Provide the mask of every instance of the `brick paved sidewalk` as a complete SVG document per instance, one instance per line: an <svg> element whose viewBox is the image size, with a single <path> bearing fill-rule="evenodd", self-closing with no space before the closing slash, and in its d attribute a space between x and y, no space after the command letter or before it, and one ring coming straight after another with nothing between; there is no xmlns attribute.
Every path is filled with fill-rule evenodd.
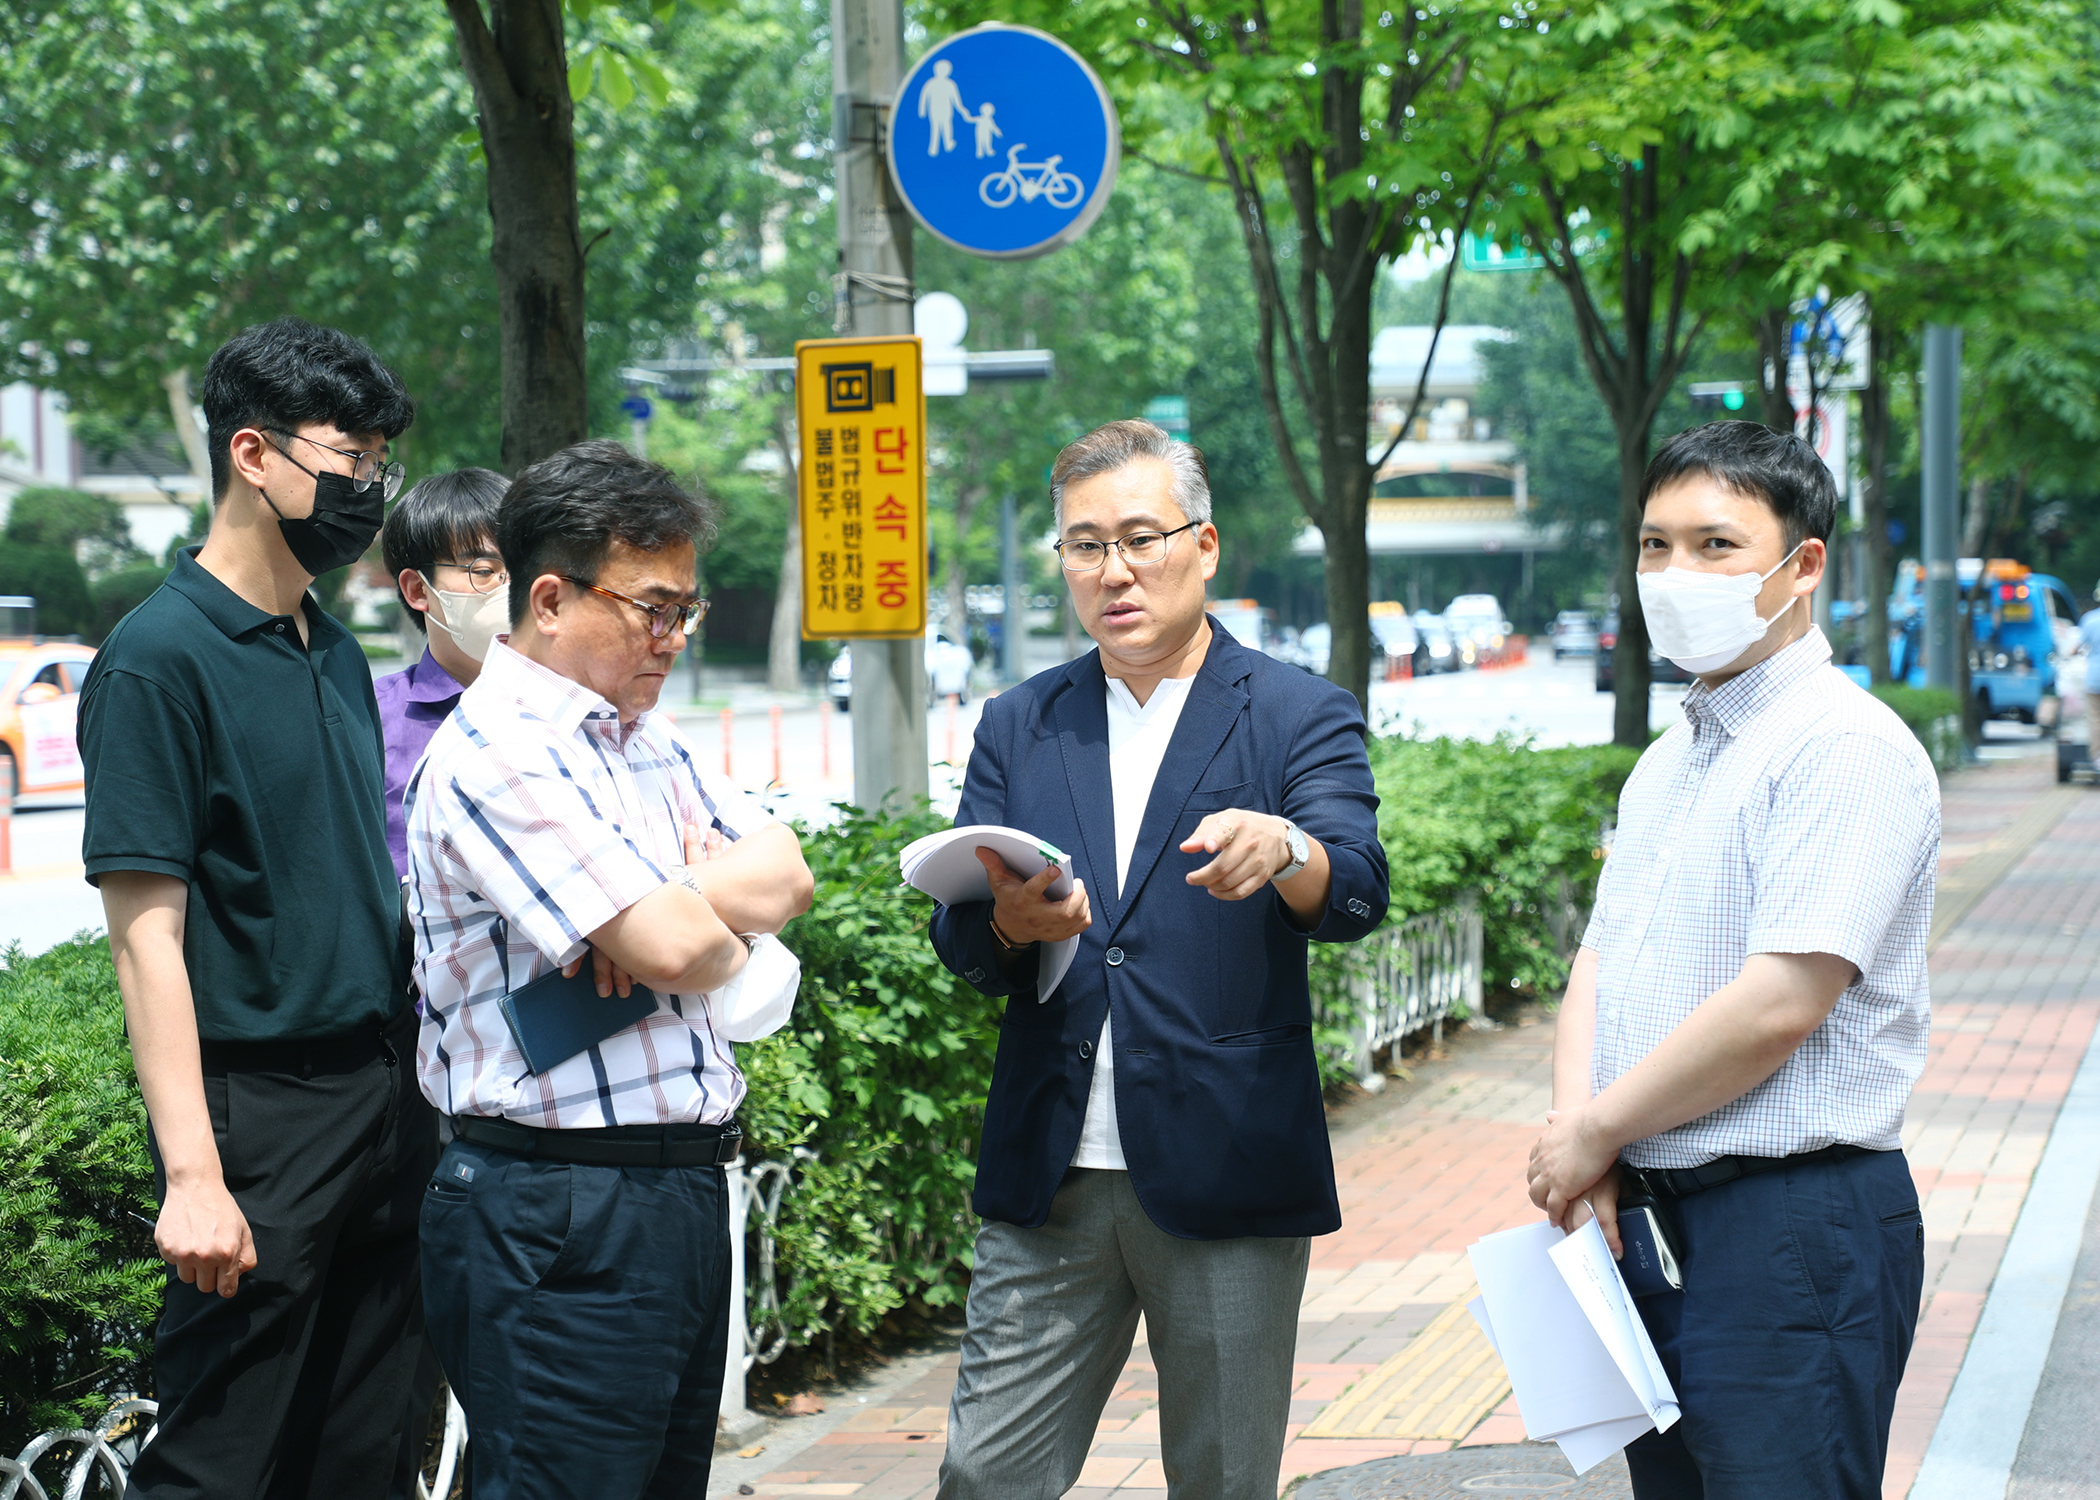
<svg viewBox="0 0 2100 1500"><path fill-rule="evenodd" d="M1926 1206L1926 1298L1916 1350L1898 1403L1886 1497L1906 1495L1944 1403L2058 1109L2100 1014L2100 790L2075 789L2068 798L2053 785L2053 757L1990 764L1949 779L1944 794L1943 888L1969 909L1933 953L1935 1024L1927 1068L1914 1094L1904 1137ZM1501 1032L1455 1034L1449 1060L1421 1065L1412 1084L1343 1108L1333 1119L1344 1229L1316 1240L1299 1335L1297 1379L1282 1480L1410 1451L1440 1451L1452 1443L1302 1437L1319 1411L1393 1355L1443 1310L1475 1289L1463 1249L1476 1238L1533 1216L1521 1190L1524 1161L1550 1099L1551 1018L1527 1015ZM933 1495L955 1365L951 1356L885 1407L870 1407L754 1485L757 1496L850 1495L876 1500ZM1141 1341L1104 1415L1073 1500L1161 1495L1155 1370ZM1513 1401L1506 1401L1463 1438L1463 1445L1520 1441L1524 1431ZM1964 889L1964 866L1983 891ZM2009 847L2007 829L2033 847Z"/></svg>

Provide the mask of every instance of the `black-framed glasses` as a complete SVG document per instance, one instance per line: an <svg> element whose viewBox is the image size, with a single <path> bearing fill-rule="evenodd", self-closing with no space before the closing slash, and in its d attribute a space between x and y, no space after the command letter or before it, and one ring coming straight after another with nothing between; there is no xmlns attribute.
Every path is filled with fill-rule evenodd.
<svg viewBox="0 0 2100 1500"><path fill-rule="evenodd" d="M500 564L482 558L468 563L445 561L431 564L433 573L437 568L450 568L466 574L472 593L486 595L507 584L509 577L507 570Z"/></svg>
<svg viewBox="0 0 2100 1500"><path fill-rule="evenodd" d="M1141 565L1157 562L1165 558L1171 537L1202 523L1191 522L1168 531L1139 531L1105 542L1092 539L1069 539L1053 544L1066 571L1094 571L1103 566L1110 548L1119 549L1126 564Z"/></svg>
<svg viewBox="0 0 2100 1500"><path fill-rule="evenodd" d="M630 605L648 616L651 636L660 639L669 634L675 624L683 633L690 634L695 626L707 613L710 601L704 598L685 603L671 603L655 605L568 575L561 575L572 585Z"/></svg>
<svg viewBox="0 0 2100 1500"><path fill-rule="evenodd" d="M362 493L376 481L383 485L382 498L390 503L400 490L405 471L401 462L389 460L384 451L362 451L341 449L284 429L272 429L282 436L300 441L352 460L352 469L349 477L355 490ZM311 474L315 472L298 463L280 446L279 452L303 472Z"/></svg>

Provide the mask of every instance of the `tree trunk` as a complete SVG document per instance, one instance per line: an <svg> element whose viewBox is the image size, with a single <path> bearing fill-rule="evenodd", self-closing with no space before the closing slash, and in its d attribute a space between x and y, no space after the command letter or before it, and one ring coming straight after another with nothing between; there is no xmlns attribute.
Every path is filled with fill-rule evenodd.
<svg viewBox="0 0 2100 1500"><path fill-rule="evenodd" d="M1888 597L1892 587L1893 549L1889 538L1887 495L1889 416L1886 377L1890 331L1875 327L1871 335L1868 382L1861 394L1862 444L1867 473L1862 499L1864 576L1862 583L1864 649L1872 683L1883 686L1891 680L1889 640Z"/></svg>
<svg viewBox="0 0 2100 1500"><path fill-rule="evenodd" d="M588 435L584 307L584 247L581 243L571 97L568 89L561 0L489 0L493 19L484 19L481 0L446 0L475 97L486 162L500 311L502 394L501 463L509 474Z"/></svg>
<svg viewBox="0 0 2100 1500"><path fill-rule="evenodd" d="M189 370L185 367L170 372L161 379L168 398L171 421L193 476L204 484L206 501L213 500L211 474L205 435L196 419L196 410L192 397Z"/></svg>
<svg viewBox="0 0 2100 1500"><path fill-rule="evenodd" d="M783 462L787 527L769 637L768 662L768 688L775 693L792 693L800 688L801 604L802 573L796 437L790 403L783 401L775 421L775 440Z"/></svg>
<svg viewBox="0 0 2100 1500"><path fill-rule="evenodd" d="M1980 557L1990 525L1989 481L1981 476L1973 477L1969 486L1958 555L1960 557Z"/></svg>
<svg viewBox="0 0 2100 1500"><path fill-rule="evenodd" d="M1755 327L1760 360L1759 381L1762 423L1782 433L1792 433L1795 425L1795 410L1792 396L1788 388L1787 346L1791 312L1783 306L1763 310L1757 315Z"/></svg>
<svg viewBox="0 0 2100 1500"><path fill-rule="evenodd" d="M1646 423L1622 427L1618 435L1620 484L1620 502L1617 529L1616 589L1619 597L1619 628L1614 649L1614 744L1644 749L1649 742L1651 683L1650 645L1636 582L1645 470L1649 456L1650 432Z"/></svg>
<svg viewBox="0 0 2100 1500"><path fill-rule="evenodd" d="M1374 278L1366 277L1329 284L1332 303L1329 349L1331 419L1321 478L1326 517L1325 580L1331 642L1328 678L1350 692L1368 717L1371 657L1369 628L1370 570L1367 537L1368 504L1373 477L1369 462L1370 359ZM1365 224L1336 225L1336 243L1356 243L1368 232Z"/></svg>

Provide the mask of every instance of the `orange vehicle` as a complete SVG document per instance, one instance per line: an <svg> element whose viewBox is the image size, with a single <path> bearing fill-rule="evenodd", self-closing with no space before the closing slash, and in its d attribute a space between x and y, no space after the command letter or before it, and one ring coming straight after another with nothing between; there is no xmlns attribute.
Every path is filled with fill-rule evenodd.
<svg viewBox="0 0 2100 1500"><path fill-rule="evenodd" d="M17 796L81 792L84 785L75 732L80 689L96 652L91 647L65 642L44 641L27 631L34 605L26 598L0 597L0 758L6 761Z"/></svg>

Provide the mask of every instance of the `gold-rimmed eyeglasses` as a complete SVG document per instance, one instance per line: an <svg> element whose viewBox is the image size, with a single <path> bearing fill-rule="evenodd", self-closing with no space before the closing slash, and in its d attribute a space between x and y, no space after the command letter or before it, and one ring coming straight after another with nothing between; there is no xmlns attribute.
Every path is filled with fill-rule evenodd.
<svg viewBox="0 0 2100 1500"><path fill-rule="evenodd" d="M464 574L473 593L486 595L507 584L509 580L508 571L501 565L481 558L470 562L437 562L432 565L433 572L438 568L449 568Z"/></svg>
<svg viewBox="0 0 2100 1500"><path fill-rule="evenodd" d="M571 585L627 604L643 612L648 617L651 636L660 639L669 634L675 624L683 633L690 634L697 623L706 616L710 602L703 598L684 603L652 604L569 575L562 575Z"/></svg>

